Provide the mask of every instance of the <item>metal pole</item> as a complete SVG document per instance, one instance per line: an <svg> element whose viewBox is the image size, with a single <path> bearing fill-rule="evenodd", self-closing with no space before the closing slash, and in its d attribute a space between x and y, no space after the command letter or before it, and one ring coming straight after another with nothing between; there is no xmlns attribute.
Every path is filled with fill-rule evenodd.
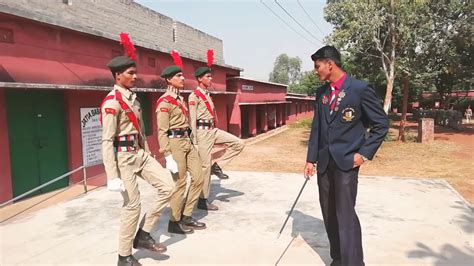
<svg viewBox="0 0 474 266"><path fill-rule="evenodd" d="M84 190L86 194L88 192L87 187L87 177L86 168L84 165L83 172L83 180Z"/></svg>
<svg viewBox="0 0 474 266"><path fill-rule="evenodd" d="M290 212L289 212L283 225L281 228L277 237L277 239L279 238L287 222L293 211L296 204L299 199L299 198L303 191L309 179L310 178L305 178L305 181L301 189L300 190L298 195L296 199L291 208Z"/></svg>
<svg viewBox="0 0 474 266"><path fill-rule="evenodd" d="M70 175L70 174L74 173L83 168L84 168L84 166L80 166L82 167L79 167L74 170L64 174L46 183L20 195L1 204L0 203L0 207L2 207L12 202L22 198L30 194L47 186Z"/></svg>

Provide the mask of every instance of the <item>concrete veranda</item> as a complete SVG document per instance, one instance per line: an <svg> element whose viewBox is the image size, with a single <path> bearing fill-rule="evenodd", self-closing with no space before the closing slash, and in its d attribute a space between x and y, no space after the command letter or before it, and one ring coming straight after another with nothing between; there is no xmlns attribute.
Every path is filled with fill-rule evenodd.
<svg viewBox="0 0 474 266"><path fill-rule="evenodd" d="M145 265L233 264L238 265L260 264L265 265L292 265L302 264L323 265L330 262L328 244L319 206L316 179L309 182L280 238L276 239L279 230L304 180L300 174L282 173L229 172L231 179L222 181L212 179L212 197L221 210L212 213L196 210L194 215L207 223L208 229L186 236L169 235L166 230L169 213L167 209L151 235L169 247L166 254L154 255L146 251L134 251L135 256ZM367 265L472 265L474 261L474 221L472 208L443 180L382 177L361 177L359 181L358 202L357 209L362 226L365 260ZM103 187L68 202L63 202L35 212L20 215L1 224L0 229L1 246L0 265L32 265L36 264L75 265L99 264L108 265L116 264L117 254L117 239L121 198L120 194L108 191ZM140 181L142 192L142 212L146 210L153 197L152 187Z"/></svg>

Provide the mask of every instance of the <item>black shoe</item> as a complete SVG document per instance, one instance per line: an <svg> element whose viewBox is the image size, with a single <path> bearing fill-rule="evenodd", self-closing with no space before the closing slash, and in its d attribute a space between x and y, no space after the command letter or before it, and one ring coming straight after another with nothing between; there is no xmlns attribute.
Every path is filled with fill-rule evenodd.
<svg viewBox="0 0 474 266"><path fill-rule="evenodd" d="M192 217L183 215L181 222L181 224L192 228L196 230L199 230L206 229L206 224L201 222L199 222L193 218Z"/></svg>
<svg viewBox="0 0 474 266"><path fill-rule="evenodd" d="M150 235L149 233L144 231L141 229L139 229L136 234L133 244L133 248L138 249L146 249L155 252L161 253L166 252L167 249L166 246L156 242Z"/></svg>
<svg viewBox="0 0 474 266"><path fill-rule="evenodd" d="M143 265L139 263L133 256L134 255L125 256L121 256L119 255L118 261L117 265L120 266L140 266Z"/></svg>
<svg viewBox="0 0 474 266"><path fill-rule="evenodd" d="M342 266L342 261L339 259L335 259L331 262L330 266Z"/></svg>
<svg viewBox="0 0 474 266"><path fill-rule="evenodd" d="M206 210L210 211L214 211L218 210L218 207L215 205L208 202L207 199L201 198L199 198L197 206L198 209Z"/></svg>
<svg viewBox="0 0 474 266"><path fill-rule="evenodd" d="M229 177L229 176L223 173L221 168L220 167L217 163L214 163L211 167L211 174L217 175L216 176L220 179L228 179Z"/></svg>
<svg viewBox="0 0 474 266"><path fill-rule="evenodd" d="M194 232L194 229L178 222L169 221L168 230L169 233L182 234L190 234Z"/></svg>

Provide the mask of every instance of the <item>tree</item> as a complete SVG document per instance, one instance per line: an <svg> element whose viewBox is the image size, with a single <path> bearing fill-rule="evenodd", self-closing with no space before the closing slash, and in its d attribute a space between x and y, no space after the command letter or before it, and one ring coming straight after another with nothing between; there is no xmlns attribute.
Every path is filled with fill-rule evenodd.
<svg viewBox="0 0 474 266"><path fill-rule="evenodd" d="M343 59L343 68L349 75L368 82L373 86L378 96L382 99L385 94L386 80L385 76L381 70L380 71L379 61L374 59L373 57L368 57L362 54L355 54L345 53L342 55Z"/></svg>
<svg viewBox="0 0 474 266"><path fill-rule="evenodd" d="M388 113L391 103L398 61L407 47L412 45L413 36L417 36L415 32L418 19L416 15L416 10L425 3L422 0L414 1L378 0L380 1L355 0L351 1L329 0L325 10L325 17L327 21L334 25L334 30L330 37L330 42L343 49L351 54L357 54L359 58L364 57L366 62L370 60L369 66L379 69L371 69L375 73L379 72L381 68L386 80L386 88L383 107L385 112Z"/></svg>
<svg viewBox="0 0 474 266"><path fill-rule="evenodd" d="M404 128L406 117L409 92L412 78L415 83L427 84L427 89L433 87L428 84L433 84L442 97L445 108L448 108L449 96L454 88L459 89L468 89L472 84L472 61L470 57L472 49L469 16L472 12L472 5L467 1L445 1L444 5L436 1L422 1L412 9L401 8L401 12L405 12L401 17L406 18L398 31L404 33L404 43L400 44L399 65L402 74L403 94L403 107L398 140L405 141L405 135Z"/></svg>
<svg viewBox="0 0 474 266"><path fill-rule="evenodd" d="M449 101L449 96L453 88L468 89L472 87L472 30L471 21L473 6L469 0L438 1L422 0L413 1L403 0L355 0L351 1L337 0L329 0L325 12L326 20L334 25L334 31L328 40L348 54L349 62L347 66L347 71L362 79L381 84L380 73L384 75L386 86L384 101L384 110L387 114L394 95L401 100L402 112L402 118L400 124L399 139L404 141L404 127L409 97L422 88L429 91L434 87L442 95L445 102ZM396 86L395 81L400 81L402 86Z"/></svg>
<svg viewBox="0 0 474 266"><path fill-rule="evenodd" d="M298 82L298 83L291 85L288 87L288 91L295 93L298 93L310 95L315 95L315 89L319 87L323 85L323 84L315 74L313 71L307 71L302 74L301 78Z"/></svg>
<svg viewBox="0 0 474 266"><path fill-rule="evenodd" d="M473 47L472 44L472 19L473 5L468 0L462 1L443 1L446 3L440 4L434 1L428 4L425 11L429 15L430 19L426 21L426 30L424 40L420 45L421 54L420 59L420 65L424 72L423 77L427 83L434 84L436 90L440 95L442 99L442 106L448 109L449 105L451 92L454 90L469 90L473 85L472 73L474 72L472 60Z"/></svg>
<svg viewBox="0 0 474 266"><path fill-rule="evenodd" d="M418 78L422 78L434 85L436 81L439 87L450 88L455 87L463 89L472 87L472 15L474 5L468 0L439 1L421 0L414 1L400 0L355 0L351 1L329 0L325 11L327 20L334 25L335 30L329 39L332 43L346 51L352 56L357 54L358 59L363 61L363 66L373 71L375 62L377 68L381 68L386 77L387 85L387 97L392 81L392 90L396 76L396 71L410 69L405 64L407 59L417 63L416 68L420 69ZM409 58L406 54L408 49L415 57ZM388 102L385 98L385 107Z"/></svg>
<svg viewBox="0 0 474 266"><path fill-rule="evenodd" d="M269 76L269 81L272 82L284 84L288 85L292 85L296 84L299 80L301 76L301 66L302 62L299 57L290 57L285 53L279 55L276 59L274 63L274 67L272 71Z"/></svg>

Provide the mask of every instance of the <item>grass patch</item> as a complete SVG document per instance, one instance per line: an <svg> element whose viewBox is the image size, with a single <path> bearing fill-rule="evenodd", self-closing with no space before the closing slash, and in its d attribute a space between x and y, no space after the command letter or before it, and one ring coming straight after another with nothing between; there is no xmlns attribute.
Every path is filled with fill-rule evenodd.
<svg viewBox="0 0 474 266"><path fill-rule="evenodd" d="M292 128L310 128L312 123L312 118L304 118L299 120L289 125Z"/></svg>

